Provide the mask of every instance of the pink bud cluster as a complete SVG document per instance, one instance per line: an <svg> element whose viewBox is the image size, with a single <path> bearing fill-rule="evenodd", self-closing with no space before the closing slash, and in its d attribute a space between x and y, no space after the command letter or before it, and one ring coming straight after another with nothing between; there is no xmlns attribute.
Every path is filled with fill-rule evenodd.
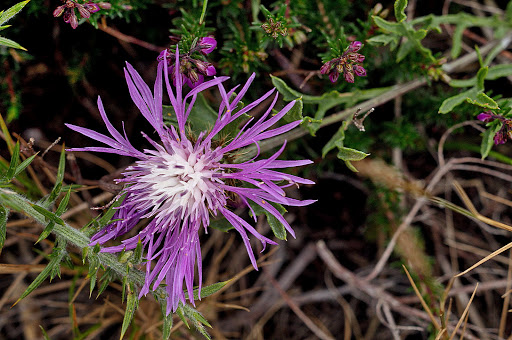
<svg viewBox="0 0 512 340"><path fill-rule="evenodd" d="M497 132L494 137L494 144L497 145L504 144L508 139L512 139L512 119L508 119L500 115L493 114L491 111L487 111L480 113L476 118L485 123L489 123L496 120L500 120L502 124L501 128Z"/></svg>
<svg viewBox="0 0 512 340"><path fill-rule="evenodd" d="M345 80L350 83L354 83L355 76L366 76L366 71L361 64L366 59L364 55L357 53L362 47L362 43L358 41L353 41L343 53L341 57L332 59L323 65L320 70L322 74L328 74L330 79L333 83L337 81L342 72Z"/></svg>
<svg viewBox="0 0 512 340"><path fill-rule="evenodd" d="M194 88L204 82L204 76L212 76L216 75L216 68L209 62L193 58L192 55L197 52L203 55L206 55L210 53L216 48L217 42L213 37L202 37L194 47L187 53L180 54L179 70L178 71L181 75L183 82L188 84L190 88ZM169 48L160 53L157 59L160 61L166 60L169 67L169 73L170 71L174 82L176 78L174 74L176 71L174 66L176 63L176 56Z"/></svg>
<svg viewBox="0 0 512 340"><path fill-rule="evenodd" d="M70 24L73 29L76 29L78 26L78 18L75 12L75 7L79 13L82 18L86 19L90 18L91 13L95 13L101 9L111 9L111 4L107 2L103 2L95 3L90 2L83 4L81 4L73 0L66 0L64 4L56 8L53 13L53 17L60 17L63 13L64 15L63 17L65 22Z"/></svg>

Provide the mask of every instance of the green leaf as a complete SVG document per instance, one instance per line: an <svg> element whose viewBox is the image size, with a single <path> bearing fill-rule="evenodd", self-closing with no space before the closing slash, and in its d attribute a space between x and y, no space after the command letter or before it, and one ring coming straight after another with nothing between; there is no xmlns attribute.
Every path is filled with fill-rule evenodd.
<svg viewBox="0 0 512 340"><path fill-rule="evenodd" d="M403 43L400 46L397 53L396 60L397 63L401 62L414 48L415 46L416 45L414 41L408 40Z"/></svg>
<svg viewBox="0 0 512 340"><path fill-rule="evenodd" d="M450 54L452 59L456 59L459 55L462 49L462 41L463 33L467 26L462 24L458 24L455 29L452 40L452 48Z"/></svg>
<svg viewBox="0 0 512 340"><path fill-rule="evenodd" d="M44 328L40 325L39 326L43 335L44 340L51 340L48 335Z"/></svg>
<svg viewBox="0 0 512 340"><path fill-rule="evenodd" d="M176 312L176 313L184 324L185 324L186 327L190 329L190 327L186 318L184 312L183 306L180 304L177 309Z"/></svg>
<svg viewBox="0 0 512 340"><path fill-rule="evenodd" d="M59 164L56 177L54 186L51 192L41 205L46 208L49 208L52 203L57 199L60 194L62 189L65 169L65 159L66 161L65 152L65 147L63 144L59 160Z"/></svg>
<svg viewBox="0 0 512 340"><path fill-rule="evenodd" d="M203 325L204 325L211 328L211 326L207 321L202 315L202 314L190 306L188 305L183 305L183 310L187 318L191 320L198 331L207 339L211 339L211 338L207 332Z"/></svg>
<svg viewBox="0 0 512 340"><path fill-rule="evenodd" d="M60 225L65 225L65 223L60 217L49 211L35 204L32 204L32 208L42 215L47 218L51 221L56 223Z"/></svg>
<svg viewBox="0 0 512 340"><path fill-rule="evenodd" d="M406 0L396 0L394 4L394 9L395 15L397 22L401 22L405 20L407 17L405 13L405 9L407 5L408 1Z"/></svg>
<svg viewBox="0 0 512 340"><path fill-rule="evenodd" d="M12 48L20 49L26 51L28 50L14 41L10 39L3 37L0 36L0 45L1 45Z"/></svg>
<svg viewBox="0 0 512 340"><path fill-rule="evenodd" d="M128 286L127 303L124 317L122 327L120 339L122 339L133 319L135 313L138 307L138 303L139 299L138 299L134 283L130 283Z"/></svg>
<svg viewBox="0 0 512 340"><path fill-rule="evenodd" d="M202 286L201 293L201 299L202 299L214 294L224 287L229 281L230 280L226 281L220 282L214 284L203 287ZM193 294L194 300L198 300L199 298L198 292L198 288L197 288L193 290ZM188 292L185 292L185 299L188 299Z"/></svg>
<svg viewBox="0 0 512 340"><path fill-rule="evenodd" d="M297 99L293 107L286 113L282 119L287 123L294 122L300 120L302 121L304 118L302 114L303 108L302 97L301 97Z"/></svg>
<svg viewBox="0 0 512 340"><path fill-rule="evenodd" d="M37 155L38 154L35 154L26 159L17 167L13 177L14 178L16 177L28 167Z"/></svg>
<svg viewBox="0 0 512 340"><path fill-rule="evenodd" d="M372 18L377 26L382 29L388 32L393 33L397 35L404 35L405 31L404 27L399 23L393 23L385 20L378 16L372 16Z"/></svg>
<svg viewBox="0 0 512 340"><path fill-rule="evenodd" d="M209 227L220 230L221 231L226 232L232 229L234 229L233 225L225 218L216 218L218 219L214 219L210 220L210 224Z"/></svg>
<svg viewBox="0 0 512 340"><path fill-rule="evenodd" d="M478 92L478 90L479 89L473 88L451 97L444 100L440 107L438 112L444 114L451 112L455 107L463 103L466 99L471 97L475 97Z"/></svg>
<svg viewBox="0 0 512 340"><path fill-rule="evenodd" d="M487 66L480 68L477 74L477 82L476 87L479 88L477 89L482 91L485 89L484 84L485 79L488 73L489 69Z"/></svg>
<svg viewBox="0 0 512 340"><path fill-rule="evenodd" d="M45 268L27 288L17 301L15 302L13 306L15 305L20 301L27 296L39 286L49 276L55 276L54 273L60 270L60 264L67 253L64 248L56 248L52 254L51 259L47 266Z"/></svg>
<svg viewBox="0 0 512 340"><path fill-rule="evenodd" d="M249 204L257 216L264 215L266 216L268 222L271 229L276 237L281 240L286 240L287 234L286 228L284 226L273 214L259 205L249 200ZM271 204L275 208L282 214L288 211L280 204L272 202L267 202L267 204Z"/></svg>
<svg viewBox="0 0 512 340"><path fill-rule="evenodd" d="M500 123L497 124L495 123L486 130L483 134L480 150L482 160L486 158L491 150L494 144L494 137L501 127L502 124Z"/></svg>
<svg viewBox="0 0 512 340"><path fill-rule="evenodd" d="M2 249L4 245L6 238L6 226L8 218L9 210L8 208L2 205L0 205L0 254L2 253Z"/></svg>
<svg viewBox="0 0 512 340"><path fill-rule="evenodd" d="M482 92L478 92L474 98L467 98L466 101L470 103L487 109L491 109L495 110L499 109L499 107L497 103L491 98L484 93Z"/></svg>
<svg viewBox="0 0 512 340"><path fill-rule="evenodd" d="M193 107L187 120L191 125L193 131L196 132L202 131L206 131L210 129L214 126L217 119L218 114L208 103L203 95L200 92L197 97Z"/></svg>
<svg viewBox="0 0 512 340"><path fill-rule="evenodd" d="M398 43L398 37L395 35L394 35L383 34L372 37L366 41L375 44L380 44L387 45L393 42L396 43Z"/></svg>
<svg viewBox="0 0 512 340"><path fill-rule="evenodd" d="M71 189L69 189L66 195L61 201L58 208L57 209L55 214L59 216L63 214L69 202L70 197L71 193ZM52 232L54 227L55 227L55 222L51 221L45 228L41 234L36 242L36 244L38 243L47 237Z"/></svg>
<svg viewBox="0 0 512 340"><path fill-rule="evenodd" d="M341 126L338 130L325 145L322 149L322 156L324 159L326 155L332 150L337 147L337 146L340 142L342 143L345 137L345 124Z"/></svg>
<svg viewBox="0 0 512 340"><path fill-rule="evenodd" d="M22 10L23 8L30 0L26 0L16 4L8 9L0 13L0 25L4 24L18 13L18 12Z"/></svg>
<svg viewBox="0 0 512 340"><path fill-rule="evenodd" d="M18 140L17 142L12 155L10 164L8 169L5 175L6 180L9 181L14 177L15 172L18 165L20 152L20 145Z"/></svg>
<svg viewBox="0 0 512 340"><path fill-rule="evenodd" d="M369 154L366 153L355 149L344 147L340 147L337 156L338 158L344 161L359 161L367 157Z"/></svg>
<svg viewBox="0 0 512 340"><path fill-rule="evenodd" d="M162 338L165 340L170 339L171 334L171 330L173 326L173 313L171 313L167 314L166 309L166 305L165 303L161 303L161 309L163 317L162 334Z"/></svg>

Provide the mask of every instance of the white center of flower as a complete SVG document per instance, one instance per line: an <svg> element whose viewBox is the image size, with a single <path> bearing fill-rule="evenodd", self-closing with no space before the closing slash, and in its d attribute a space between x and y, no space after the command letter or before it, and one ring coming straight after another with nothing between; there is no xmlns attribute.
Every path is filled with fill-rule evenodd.
<svg viewBox="0 0 512 340"><path fill-rule="evenodd" d="M150 212L144 215L148 217L158 210L159 217L164 218L170 214L179 214L182 219L187 217L193 220L203 220L208 219L208 210L215 211L219 205L225 205L225 199L218 185L224 183L214 175L220 170L211 159L201 152L178 148L175 153L160 152L149 160L137 162L137 166L130 169L136 171L137 177L128 190L142 192L140 200L142 204L140 207L149 208ZM134 174L130 172L126 175Z"/></svg>

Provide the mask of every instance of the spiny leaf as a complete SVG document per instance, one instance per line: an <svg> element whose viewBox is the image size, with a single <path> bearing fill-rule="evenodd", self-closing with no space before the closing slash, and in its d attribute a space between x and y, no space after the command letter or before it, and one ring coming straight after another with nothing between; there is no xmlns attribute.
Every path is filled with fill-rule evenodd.
<svg viewBox="0 0 512 340"><path fill-rule="evenodd" d="M17 177L20 173L24 171L31 163L37 155L39 153L36 153L23 161L16 169L15 174L14 172L13 178Z"/></svg>
<svg viewBox="0 0 512 340"><path fill-rule="evenodd" d="M166 305L165 303L161 303L161 309L163 317L162 334L162 338L165 340L170 339L172 326L173 326L173 313L166 314Z"/></svg>
<svg viewBox="0 0 512 340"><path fill-rule="evenodd" d="M176 313L184 324L185 324L186 327L190 329L190 327L186 318L184 312L182 305L179 305L176 311Z"/></svg>
<svg viewBox="0 0 512 340"><path fill-rule="evenodd" d="M135 312L138 307L138 299L135 288L134 284L130 283L128 286L127 302L126 309L123 321L120 339L122 339L133 319Z"/></svg>
<svg viewBox="0 0 512 340"><path fill-rule="evenodd" d="M63 214L69 202L70 197L71 193L71 189L69 189L66 195L61 201L58 208L57 209L55 214L59 216ZM52 232L55 225L55 221L51 221L45 228L41 234L36 242L36 244L41 241L48 237L51 232Z"/></svg>
<svg viewBox="0 0 512 340"><path fill-rule="evenodd" d="M57 248L57 252L55 255L55 249L52 254L51 259L47 266L43 270L36 278L27 288L17 301L12 305L14 306L20 301L27 296L39 286L45 279L56 271L56 268L60 268L60 264L63 258L66 254L65 249Z"/></svg>
<svg viewBox="0 0 512 340"><path fill-rule="evenodd" d="M226 281L220 282L214 284L203 287L202 286L201 293L201 299L202 299L214 294L224 287L229 281L230 280ZM198 288L197 288L193 290L193 294L194 300L198 300L199 298L198 292ZM188 292L185 292L185 299L188 299Z"/></svg>
<svg viewBox="0 0 512 340"><path fill-rule="evenodd" d="M32 204L32 208L45 217L49 219L49 220L61 225L65 225L65 223L60 217L49 211L35 204Z"/></svg>

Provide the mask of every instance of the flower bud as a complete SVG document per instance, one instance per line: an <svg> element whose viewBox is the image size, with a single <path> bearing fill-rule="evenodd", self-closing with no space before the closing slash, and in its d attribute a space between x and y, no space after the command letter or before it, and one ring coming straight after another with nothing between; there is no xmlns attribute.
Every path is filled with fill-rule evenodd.
<svg viewBox="0 0 512 340"><path fill-rule="evenodd" d="M338 80L339 74L340 73L336 70L332 70L334 71L329 74L329 78L332 83L334 83Z"/></svg>
<svg viewBox="0 0 512 340"><path fill-rule="evenodd" d="M53 15L54 17L58 17L62 15L64 12L66 8L66 5L63 5L59 6L54 10Z"/></svg>
<svg viewBox="0 0 512 340"><path fill-rule="evenodd" d="M497 145L503 144L506 142L507 138L505 134L503 133L503 129L500 129L496 134L494 137L494 144Z"/></svg>
<svg viewBox="0 0 512 340"><path fill-rule="evenodd" d="M362 43L359 41L354 41L352 42L351 42L348 48L347 52L352 53L350 52L355 52L359 51L362 47Z"/></svg>
<svg viewBox="0 0 512 340"><path fill-rule="evenodd" d="M492 111L485 111L487 112L483 112L478 115L477 114L477 119L485 123L488 123L493 121L497 118L492 117L495 116L490 112Z"/></svg>
<svg viewBox="0 0 512 340"><path fill-rule="evenodd" d="M101 9L105 9L108 10L112 8L112 5L110 3L106 2L99 2L98 5L99 5Z"/></svg>
<svg viewBox="0 0 512 340"><path fill-rule="evenodd" d="M90 16L90 12L82 5L77 3L76 6L82 18L88 19Z"/></svg>
<svg viewBox="0 0 512 340"><path fill-rule="evenodd" d="M88 4L84 4L84 6L90 13L94 13L100 10L101 9L99 4L91 3L86 3Z"/></svg>
<svg viewBox="0 0 512 340"><path fill-rule="evenodd" d="M355 75L360 76L366 76L366 71L362 66L358 65L353 65L353 70L355 74Z"/></svg>
<svg viewBox="0 0 512 340"><path fill-rule="evenodd" d="M216 40L212 37L204 37L199 40L199 44L200 52L205 55L210 53L216 48L217 44Z"/></svg>
<svg viewBox="0 0 512 340"><path fill-rule="evenodd" d="M324 74L328 74L330 72L332 65L332 61L329 61L325 63L320 69L321 73Z"/></svg>

